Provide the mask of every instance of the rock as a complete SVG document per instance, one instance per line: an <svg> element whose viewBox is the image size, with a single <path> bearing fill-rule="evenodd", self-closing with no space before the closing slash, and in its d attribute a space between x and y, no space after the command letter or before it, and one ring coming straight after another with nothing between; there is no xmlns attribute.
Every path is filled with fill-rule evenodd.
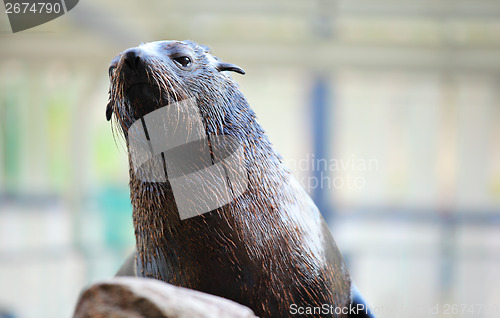
<svg viewBox="0 0 500 318"><path fill-rule="evenodd" d="M171 285L158 280L146 278L117 277L94 284L83 292L75 309L74 318L120 317L143 318L155 317L162 318L216 318L249 318L256 317L251 309L227 299L197 291Z"/></svg>

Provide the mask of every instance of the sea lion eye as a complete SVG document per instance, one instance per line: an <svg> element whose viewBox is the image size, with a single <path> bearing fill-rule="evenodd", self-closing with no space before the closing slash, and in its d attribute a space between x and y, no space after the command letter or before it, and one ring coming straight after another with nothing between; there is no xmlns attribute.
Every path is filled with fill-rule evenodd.
<svg viewBox="0 0 500 318"><path fill-rule="evenodd" d="M174 57L173 60L184 67L186 67L190 65L191 63L191 59L189 57L185 56L177 56L179 57Z"/></svg>

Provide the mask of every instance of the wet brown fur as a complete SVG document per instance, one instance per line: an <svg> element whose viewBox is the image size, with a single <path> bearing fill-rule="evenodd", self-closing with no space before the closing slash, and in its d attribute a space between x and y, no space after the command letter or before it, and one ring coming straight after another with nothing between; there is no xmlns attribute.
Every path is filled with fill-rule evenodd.
<svg viewBox="0 0 500 318"><path fill-rule="evenodd" d="M322 217L313 202L295 180L273 148L244 97L228 75L218 70L207 49L192 42L171 42L167 45L184 45L193 51L195 70L186 75L164 61L152 57L146 71L151 85L157 87L161 93L159 106L196 96L208 134L230 135L236 138L244 148L244 164L248 174L248 189L236 200L218 209L190 219L180 220L169 183L144 182L138 179L130 167L130 190L137 247L137 264L140 276L152 277L177 285L195 289L229 298L248 306L260 317L288 317L291 303L300 306L320 306L324 304L347 307L350 302L350 279L341 256ZM128 128L136 120L134 116L142 106L141 100L127 101L124 90L128 80L121 71L123 67L123 59L118 58L111 81L109 108L113 114L116 127L126 137Z"/></svg>

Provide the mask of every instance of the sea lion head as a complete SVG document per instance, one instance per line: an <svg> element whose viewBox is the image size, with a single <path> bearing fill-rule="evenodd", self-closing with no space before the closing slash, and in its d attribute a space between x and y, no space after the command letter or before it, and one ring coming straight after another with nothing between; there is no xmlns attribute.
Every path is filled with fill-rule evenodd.
<svg viewBox="0 0 500 318"><path fill-rule="evenodd" d="M201 202L188 207L187 201L196 202L189 197L184 200L174 197L173 193L190 193L203 188L195 186L188 182L200 182L206 178L217 179L209 174L216 170L221 180L222 170L214 166L224 163L225 167L231 167L233 174L242 177L230 184L244 184L239 188L246 189L246 172L243 168L245 157L243 153L244 143L251 140L260 140L258 136L252 137L251 133L257 134L261 131L254 127L255 116L237 85L225 71L233 71L244 75L244 70L235 65L223 62L211 54L209 48L190 41L156 41L125 50L113 59L109 68L110 86L106 116L108 120L112 118L125 139L129 157L131 200L135 211L147 211L157 216L156 211L171 211L163 213L178 219L176 211L181 218L201 214L219 207L228 202L225 183L220 185L219 197L212 192L210 198L214 202L208 211ZM199 178L191 180L193 174Z"/></svg>
<svg viewBox="0 0 500 318"><path fill-rule="evenodd" d="M233 71L242 74L246 73L239 67L232 64L223 62L211 54L209 48L190 41L157 41L144 44L123 51L113 59L109 67L110 88L109 93L109 100L106 110L106 119L111 120L113 114L126 137L129 127L137 120L160 107L194 97L207 107L201 109L202 117L212 118L225 111L219 109L210 109L207 104L217 107L217 103L227 101L227 95L235 94L227 89L236 87L230 77L220 72Z"/></svg>

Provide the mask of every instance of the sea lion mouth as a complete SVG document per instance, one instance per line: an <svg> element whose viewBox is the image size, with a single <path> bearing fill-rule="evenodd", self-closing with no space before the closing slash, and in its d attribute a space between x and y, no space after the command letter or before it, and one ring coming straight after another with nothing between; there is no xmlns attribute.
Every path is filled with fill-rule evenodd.
<svg viewBox="0 0 500 318"><path fill-rule="evenodd" d="M168 103L171 95L172 95L164 83L166 81L165 76L161 76L153 64L144 62L137 65L135 69L130 69L130 63L125 63L122 59L115 69L110 88L110 111L115 113L123 129L126 131L133 122L161 107Z"/></svg>
<svg viewBox="0 0 500 318"><path fill-rule="evenodd" d="M130 119L136 120L162 106L161 96L162 92L159 87L149 82L143 81L134 81L130 84L125 81L121 89L123 92L123 102L121 104L126 114L132 118Z"/></svg>
<svg viewBox="0 0 500 318"><path fill-rule="evenodd" d="M130 102L134 104L130 106L143 106L143 104L151 104L149 103L157 104L161 102L160 98L161 94L161 90L157 87L147 82L136 82L129 85L125 88L125 95ZM141 105L135 105L139 103Z"/></svg>
<svg viewBox="0 0 500 318"><path fill-rule="evenodd" d="M132 89L142 89L146 88L143 86L148 86L152 85L148 82L142 81L144 82L137 82L127 85L127 87L125 90L125 95L129 95L130 94Z"/></svg>

